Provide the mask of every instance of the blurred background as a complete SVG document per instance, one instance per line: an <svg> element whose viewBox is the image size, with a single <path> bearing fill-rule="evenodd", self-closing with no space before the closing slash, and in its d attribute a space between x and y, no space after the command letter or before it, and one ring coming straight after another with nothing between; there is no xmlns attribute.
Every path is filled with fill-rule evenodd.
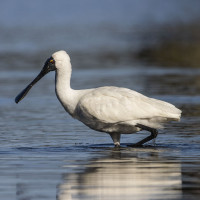
<svg viewBox="0 0 200 200"><path fill-rule="evenodd" d="M81 68L114 67L121 67L124 65L134 65L135 59L140 62L143 61L148 64L155 64L161 66L176 66L199 67L200 59L198 55L199 51L200 31L200 15L199 11L200 3L198 0L171 0L167 1L151 0L127 0L123 1L117 0L86 0L82 1L78 0L70 1L61 0L57 1L41 1L37 0L33 1L19 0L20 1L8 0L10 1L2 0L1 5L2 9L0 13L0 39L1 43L0 48L1 68L25 68L27 69L40 68L43 60L53 52L62 49L66 50L71 56L75 68Z"/></svg>
<svg viewBox="0 0 200 200"><path fill-rule="evenodd" d="M57 0L36 0L32 1L22 0L1 0L0 23L0 190L0 198L6 200L32 200L57 199L61 200L80 199L90 200L127 199L157 199L161 200L200 199L200 131L199 127L200 109L200 0L194 0ZM14 101L15 96L38 74L45 61L54 52L61 49L66 50L70 55L73 68L72 81L72 88L80 89L111 85L130 88L146 95L170 102L184 111L180 122L169 124L165 130L160 130L155 147L151 142L143 148L127 148L126 143L134 143L147 136L147 132L131 135L122 135L122 148L117 150L113 148L111 138L106 134L95 132L67 115L57 99L54 90L54 72L50 73L38 83L34 87L23 101L16 105Z"/></svg>

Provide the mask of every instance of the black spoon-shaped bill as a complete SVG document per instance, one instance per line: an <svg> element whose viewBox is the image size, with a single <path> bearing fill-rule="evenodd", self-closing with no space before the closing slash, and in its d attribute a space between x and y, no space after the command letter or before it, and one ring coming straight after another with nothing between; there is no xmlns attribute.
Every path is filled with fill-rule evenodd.
<svg viewBox="0 0 200 200"><path fill-rule="evenodd" d="M23 99L27 94L34 84L36 84L45 74L42 73L42 70L39 75L27 86L24 90L19 93L15 99L16 104L17 103Z"/></svg>
<svg viewBox="0 0 200 200"><path fill-rule="evenodd" d="M53 58L51 57L47 59L42 70L41 71L35 79L22 91L16 96L15 101L17 103L18 103L25 97L32 87L34 85L44 76L48 73L48 72L53 71L56 69L55 66L55 62Z"/></svg>

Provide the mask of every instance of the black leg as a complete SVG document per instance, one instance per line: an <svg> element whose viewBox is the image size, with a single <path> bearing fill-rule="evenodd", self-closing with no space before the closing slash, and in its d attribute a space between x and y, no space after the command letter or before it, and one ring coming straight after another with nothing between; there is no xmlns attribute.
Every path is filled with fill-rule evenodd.
<svg viewBox="0 0 200 200"><path fill-rule="evenodd" d="M158 131L156 129L152 128L139 124L136 126L142 129L142 130L146 130L152 133L151 134L151 135L136 143L137 144L130 145L131 147L140 146L141 146L145 143L157 137L158 133Z"/></svg>

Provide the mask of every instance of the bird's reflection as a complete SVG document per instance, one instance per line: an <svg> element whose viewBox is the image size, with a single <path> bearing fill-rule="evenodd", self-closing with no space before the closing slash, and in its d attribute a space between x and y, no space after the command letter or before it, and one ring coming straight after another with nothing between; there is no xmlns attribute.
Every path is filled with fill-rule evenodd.
<svg viewBox="0 0 200 200"><path fill-rule="evenodd" d="M63 184L60 184L58 188L58 193L57 200L84 199L90 199L94 200L99 199L116 199L124 200L135 199L181 199L181 167L180 163L169 161L160 157L155 153L149 152L148 156L139 156L132 157L126 154L121 155L120 151L117 151L106 157L90 161L85 167L84 171L80 173L67 174L63 175Z"/></svg>

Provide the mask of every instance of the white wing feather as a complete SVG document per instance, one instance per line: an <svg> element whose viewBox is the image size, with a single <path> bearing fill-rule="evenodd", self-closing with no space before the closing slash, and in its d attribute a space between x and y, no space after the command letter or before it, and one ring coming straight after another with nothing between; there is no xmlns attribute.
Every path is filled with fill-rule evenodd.
<svg viewBox="0 0 200 200"><path fill-rule="evenodd" d="M85 111L89 115L100 121L108 123L112 123L127 122L134 124L144 122L143 125L149 125L156 128L160 126L159 123L170 120L180 120L181 111L171 104L166 102L147 97L139 93L129 89L124 88L112 87L100 87L90 92L82 97L79 101L78 106L79 110Z"/></svg>

